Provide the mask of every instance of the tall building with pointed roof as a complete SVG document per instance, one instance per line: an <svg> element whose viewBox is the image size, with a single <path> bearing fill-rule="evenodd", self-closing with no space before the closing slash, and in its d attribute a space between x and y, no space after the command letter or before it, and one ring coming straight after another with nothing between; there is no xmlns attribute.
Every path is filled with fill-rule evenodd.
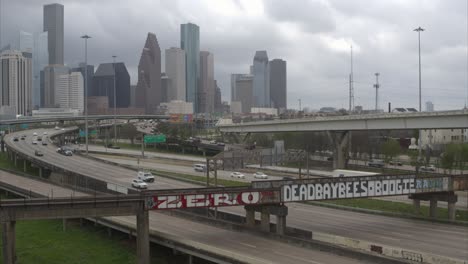
<svg viewBox="0 0 468 264"><path fill-rule="evenodd" d="M136 107L143 108L147 114L151 114L156 113L157 109L160 104L162 99L161 78L161 51L155 34L150 32L147 37L146 42L141 55L138 67L138 80L136 90L136 102L135 100Z"/></svg>

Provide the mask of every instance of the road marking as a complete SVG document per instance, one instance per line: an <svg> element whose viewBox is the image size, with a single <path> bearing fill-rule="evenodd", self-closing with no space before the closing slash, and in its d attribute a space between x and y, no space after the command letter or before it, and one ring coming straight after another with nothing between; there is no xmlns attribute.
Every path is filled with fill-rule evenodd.
<svg viewBox="0 0 468 264"><path fill-rule="evenodd" d="M239 244L249 247L253 248L257 248L257 246L245 243L239 242L238 241Z"/></svg>

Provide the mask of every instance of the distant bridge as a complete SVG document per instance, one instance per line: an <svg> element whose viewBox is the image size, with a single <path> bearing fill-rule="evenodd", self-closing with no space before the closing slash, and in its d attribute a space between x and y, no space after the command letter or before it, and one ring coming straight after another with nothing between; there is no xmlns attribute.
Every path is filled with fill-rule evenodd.
<svg viewBox="0 0 468 264"><path fill-rule="evenodd" d="M85 116L60 116L56 117L31 117L8 120L0 120L0 125L8 125L23 124L36 123L49 122L72 121L76 121L85 120L86 118ZM166 115L117 115L115 119L159 119L166 120L170 119L170 116ZM87 118L89 120L101 120L114 119L114 115L89 115Z"/></svg>
<svg viewBox="0 0 468 264"><path fill-rule="evenodd" d="M223 125L218 125L221 132L232 133L248 133L271 132L291 132L314 131L345 131L368 130L394 130L417 129L445 129L468 128L468 110L462 110L458 111L427 112L409 113L391 113L358 115L319 117L311 117L296 119L286 119L270 121L262 121Z"/></svg>

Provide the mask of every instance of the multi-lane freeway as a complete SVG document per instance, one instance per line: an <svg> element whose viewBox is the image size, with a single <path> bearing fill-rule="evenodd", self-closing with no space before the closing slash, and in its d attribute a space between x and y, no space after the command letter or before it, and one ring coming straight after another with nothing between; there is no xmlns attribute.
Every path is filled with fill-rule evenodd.
<svg viewBox="0 0 468 264"><path fill-rule="evenodd" d="M293 246L288 244L253 235L249 233L237 232L212 226L212 225L189 221L189 220L153 211L149 214L150 220L150 232L153 234L162 234L166 237L170 237L204 251L228 256L231 259L247 263L299 263L326 264L343 263L347 264L368 263L373 262L363 259L355 259L344 256L340 256L317 250ZM15 186L23 186L21 187L43 196L68 197L71 195L78 196L84 196L86 194L48 183L15 175L4 171L0 171L0 182ZM105 218L117 224L134 228L136 221L135 217L129 216L127 217L111 217Z"/></svg>
<svg viewBox="0 0 468 264"><path fill-rule="evenodd" d="M462 259L468 259L468 227L433 223L407 219L394 218L319 207L302 204L295 203L288 204L289 214L287 219L288 225L299 228L312 231L338 235L407 249L416 251L425 252ZM17 142L7 142L12 146L29 155L33 155L34 149L39 148L47 149L43 158L52 163L90 176L119 183L128 186L135 173L131 170L102 163L78 156L66 157L56 153L54 147L32 146L28 135L29 140ZM194 185L177 181L162 178L157 180L152 188L176 188L195 187ZM222 208L222 210L239 214L244 214L243 209L239 207ZM7 136L6 140L11 140L11 136ZM25 133L33 133L29 131Z"/></svg>

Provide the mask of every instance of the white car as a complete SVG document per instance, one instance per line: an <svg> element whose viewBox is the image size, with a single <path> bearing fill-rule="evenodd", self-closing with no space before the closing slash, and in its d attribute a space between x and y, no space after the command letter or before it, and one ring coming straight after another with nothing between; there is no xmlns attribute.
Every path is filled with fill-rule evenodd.
<svg viewBox="0 0 468 264"><path fill-rule="evenodd" d="M139 189L146 189L148 185L143 181L138 179L134 179L133 181L132 179L132 186Z"/></svg>
<svg viewBox="0 0 468 264"><path fill-rule="evenodd" d="M38 143L38 141L37 140L33 140L32 143L33 145L37 145Z"/></svg>
<svg viewBox="0 0 468 264"><path fill-rule="evenodd" d="M267 179L268 177L269 176L262 172L257 172L253 174L254 178L263 179Z"/></svg>
<svg viewBox="0 0 468 264"><path fill-rule="evenodd" d="M35 133L34 131L33 136L37 136L38 135L36 131Z"/></svg>
<svg viewBox="0 0 468 264"><path fill-rule="evenodd" d="M49 132L45 131L44 130L43 135L48 135L48 133Z"/></svg>
<svg viewBox="0 0 468 264"><path fill-rule="evenodd" d="M59 130L61 129L57 126L56 125L55 130Z"/></svg>
<svg viewBox="0 0 468 264"><path fill-rule="evenodd" d="M244 179L245 177L245 175L239 172L232 172L230 175L230 177L240 178Z"/></svg>

